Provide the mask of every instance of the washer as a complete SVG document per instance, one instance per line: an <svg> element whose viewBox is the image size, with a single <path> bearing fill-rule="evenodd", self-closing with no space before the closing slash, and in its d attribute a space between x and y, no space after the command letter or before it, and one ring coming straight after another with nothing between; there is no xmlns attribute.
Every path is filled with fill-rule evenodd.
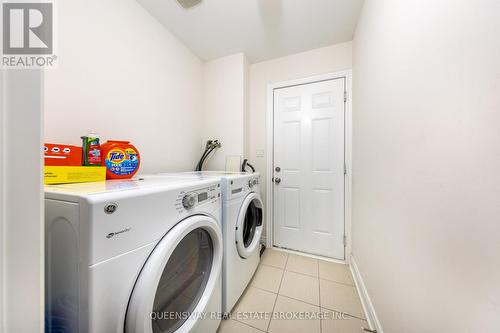
<svg viewBox="0 0 500 333"><path fill-rule="evenodd" d="M224 242L222 297L222 309L224 313L230 312L246 288L255 272L260 261L260 242L263 226L263 205L260 195L260 173L240 173L203 171L205 172L171 173L158 174L163 177L183 177L190 176L194 179L200 180L204 179L217 178L221 180L223 201L222 202L222 227Z"/></svg>
<svg viewBox="0 0 500 333"><path fill-rule="evenodd" d="M165 178L50 186L46 187L45 195L46 259L46 332L89 332L98 333L215 332L220 322L221 312L221 285L223 242L220 222L221 214L221 188L218 179L173 179Z"/></svg>

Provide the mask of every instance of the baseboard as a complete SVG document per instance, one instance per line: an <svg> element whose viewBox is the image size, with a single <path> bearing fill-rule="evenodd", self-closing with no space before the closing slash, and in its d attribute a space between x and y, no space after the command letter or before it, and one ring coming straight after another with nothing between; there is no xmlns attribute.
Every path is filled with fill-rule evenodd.
<svg viewBox="0 0 500 333"><path fill-rule="evenodd" d="M383 330L381 326L372 302L370 298L356 262L354 257L351 254L350 268L355 282L356 288L360 297L361 301L366 317L368 324L370 329L375 330L379 333L383 333Z"/></svg>

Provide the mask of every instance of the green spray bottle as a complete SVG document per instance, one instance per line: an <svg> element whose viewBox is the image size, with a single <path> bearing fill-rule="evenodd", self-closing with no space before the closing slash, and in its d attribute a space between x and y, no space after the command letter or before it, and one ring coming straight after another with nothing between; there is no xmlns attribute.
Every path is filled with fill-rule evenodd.
<svg viewBox="0 0 500 333"><path fill-rule="evenodd" d="M82 151L83 155L82 158L82 162L84 166L100 166L102 161L101 155L100 140L99 135L92 133L87 136L81 136L82 142Z"/></svg>

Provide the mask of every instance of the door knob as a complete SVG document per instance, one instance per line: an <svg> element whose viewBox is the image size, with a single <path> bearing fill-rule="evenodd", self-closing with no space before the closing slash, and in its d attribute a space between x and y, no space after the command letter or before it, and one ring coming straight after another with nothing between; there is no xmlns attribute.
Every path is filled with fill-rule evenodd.
<svg viewBox="0 0 500 333"><path fill-rule="evenodd" d="M282 181L281 180L280 178L275 178L275 183L278 184Z"/></svg>
<svg viewBox="0 0 500 333"><path fill-rule="evenodd" d="M275 170L276 172L280 172L281 170L281 168L280 167L276 167Z"/></svg>

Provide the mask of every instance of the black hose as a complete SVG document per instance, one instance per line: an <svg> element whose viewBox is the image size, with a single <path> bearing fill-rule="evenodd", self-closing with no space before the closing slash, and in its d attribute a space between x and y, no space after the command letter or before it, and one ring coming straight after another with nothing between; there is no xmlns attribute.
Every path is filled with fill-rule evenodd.
<svg viewBox="0 0 500 333"><path fill-rule="evenodd" d="M253 174L254 172L255 174L255 168L249 163L247 163L247 166L251 168Z"/></svg>
<svg viewBox="0 0 500 333"><path fill-rule="evenodd" d="M198 171L202 171L203 167L203 165L205 161L212 152L213 151L215 150L215 147L212 147L204 157L203 155L201 162L200 167Z"/></svg>
<svg viewBox="0 0 500 333"><path fill-rule="evenodd" d="M254 172L255 174L255 169L249 162L248 164L248 159L244 159L243 163L242 164L241 171L243 172L247 172L246 168L247 166L251 168L253 174Z"/></svg>
<svg viewBox="0 0 500 333"><path fill-rule="evenodd" d="M218 140L208 140L206 144L205 150L197 165L196 166L195 171L202 171L204 162L214 150L221 147L221 145Z"/></svg>
<svg viewBox="0 0 500 333"><path fill-rule="evenodd" d="M201 171L203 161L206 156L206 155L210 148L208 147L207 146L205 150L202 155L202 156L196 166L195 171Z"/></svg>

